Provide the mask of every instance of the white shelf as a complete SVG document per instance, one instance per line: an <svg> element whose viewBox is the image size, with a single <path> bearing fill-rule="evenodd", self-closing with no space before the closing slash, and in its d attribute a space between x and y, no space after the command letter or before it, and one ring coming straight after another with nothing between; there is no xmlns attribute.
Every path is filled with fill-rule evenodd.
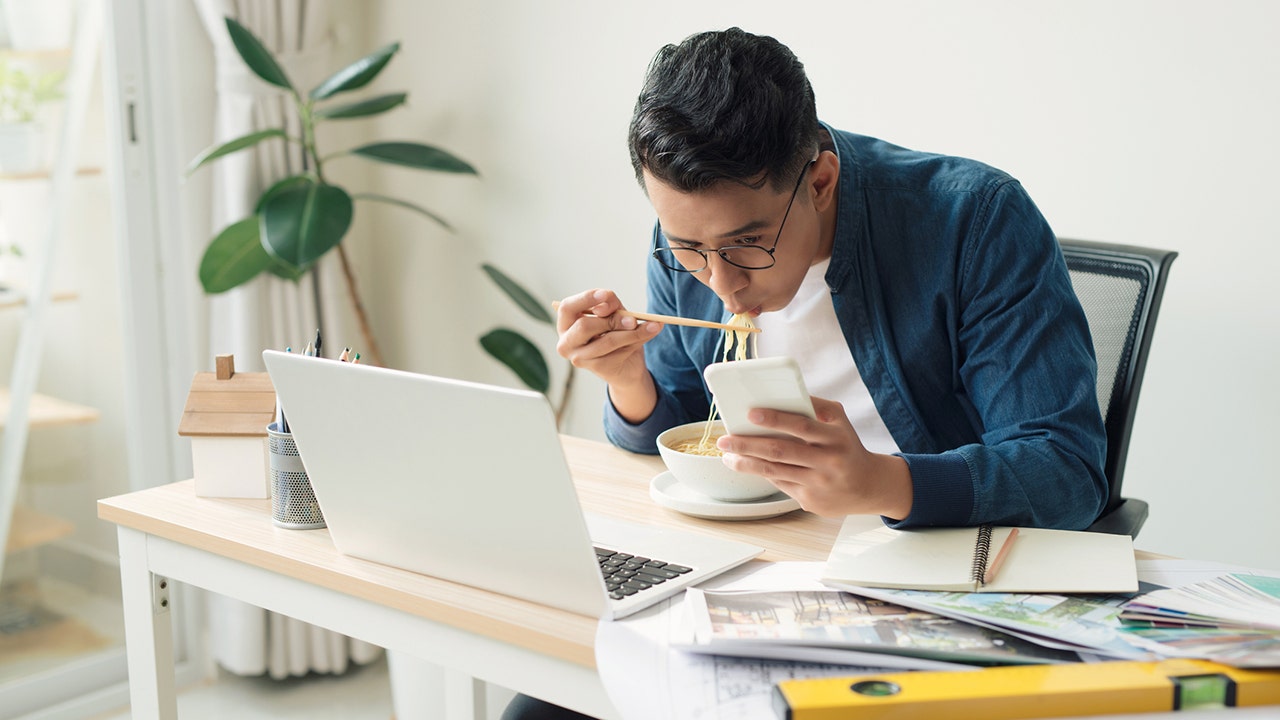
<svg viewBox="0 0 1280 720"><path fill-rule="evenodd" d="M66 73L54 151L48 168L37 168L35 172L0 174L0 183L30 183L33 188L48 184L48 206L39 208L47 217L46 236L39 240L43 251L32 259L31 285L42 295L23 309L18 347L4 350L13 360L6 385L0 392L0 473L0 535L7 547L19 549L40 545L74 531L74 526L60 519L16 507L28 430L94 422L101 416L97 409L34 393L39 386L40 350L47 334L48 294L53 286L53 258L59 257L58 246L67 230L59 220L77 212L71 199L78 174L101 175L101 170L90 166L76 167L96 77L103 3L83 3L76 17L73 47L48 53L38 51L21 56L35 64L66 66ZM31 401L13 405L10 390ZM0 554L0 577L4 577L6 554Z"/></svg>
<svg viewBox="0 0 1280 720"><path fill-rule="evenodd" d="M91 423L99 420L100 414L98 409L43 395L37 393L32 396L28 414L29 426L33 428ZM10 403L9 388L0 388L0 431L7 425Z"/></svg>

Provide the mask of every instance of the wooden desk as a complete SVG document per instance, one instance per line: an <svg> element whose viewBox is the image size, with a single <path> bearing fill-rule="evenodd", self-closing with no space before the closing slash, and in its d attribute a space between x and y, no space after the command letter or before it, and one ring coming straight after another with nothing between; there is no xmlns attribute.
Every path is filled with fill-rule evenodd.
<svg viewBox="0 0 1280 720"><path fill-rule="evenodd" d="M471 718L482 708L483 681L492 682L603 718L617 717L596 674L593 647L598 620L342 555L335 550L327 530L284 530L271 525L269 500L196 498L192 481L184 481L99 501L99 517L118 525L132 717L176 719L169 589L172 580L194 585L446 667L446 699L450 718ZM584 508L591 512L740 539L768 548L761 560L824 560L841 523L800 512L761 521L727 522L691 518L657 506L648 496L648 481L663 468L659 458L634 455L597 442L564 437L566 455Z"/></svg>

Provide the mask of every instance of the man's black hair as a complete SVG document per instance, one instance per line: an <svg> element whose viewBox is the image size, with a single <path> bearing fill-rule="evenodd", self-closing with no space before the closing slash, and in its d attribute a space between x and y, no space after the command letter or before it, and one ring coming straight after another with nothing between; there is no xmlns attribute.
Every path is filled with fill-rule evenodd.
<svg viewBox="0 0 1280 720"><path fill-rule="evenodd" d="M819 132L814 95L802 64L792 51L772 37L754 35L737 28L701 33L660 49L651 62L633 114L627 141L637 179L644 185L643 169L680 191L695 193L727 180L758 189L768 180L778 192L792 183L817 151Z"/></svg>

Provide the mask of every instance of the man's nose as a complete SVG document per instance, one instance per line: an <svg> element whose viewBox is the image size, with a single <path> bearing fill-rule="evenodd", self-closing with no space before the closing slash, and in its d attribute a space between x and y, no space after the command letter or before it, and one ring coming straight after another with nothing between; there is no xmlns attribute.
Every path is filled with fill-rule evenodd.
<svg viewBox="0 0 1280 720"><path fill-rule="evenodd" d="M748 271L729 263L716 252L708 253L707 284L720 298L727 298L746 287L748 283Z"/></svg>

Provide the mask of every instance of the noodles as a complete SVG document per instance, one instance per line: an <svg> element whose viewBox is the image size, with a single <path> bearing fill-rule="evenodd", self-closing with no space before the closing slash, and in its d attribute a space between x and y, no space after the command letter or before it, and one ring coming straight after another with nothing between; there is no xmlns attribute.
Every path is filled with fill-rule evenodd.
<svg viewBox="0 0 1280 720"><path fill-rule="evenodd" d="M687 441L672 449L688 454L708 456L719 456L724 454L714 445L719 436L712 437L717 416L717 411L713 397L708 419L700 440L696 441ZM721 360L726 361L747 359L751 354L747 347L753 333L745 330L725 330ZM745 328L753 328L754 324L749 314L734 314L728 324Z"/></svg>
<svg viewBox="0 0 1280 720"><path fill-rule="evenodd" d="M722 456L723 452L714 443L721 436L716 436L712 438L701 440L686 440L671 448L678 452L691 455L706 456Z"/></svg>

